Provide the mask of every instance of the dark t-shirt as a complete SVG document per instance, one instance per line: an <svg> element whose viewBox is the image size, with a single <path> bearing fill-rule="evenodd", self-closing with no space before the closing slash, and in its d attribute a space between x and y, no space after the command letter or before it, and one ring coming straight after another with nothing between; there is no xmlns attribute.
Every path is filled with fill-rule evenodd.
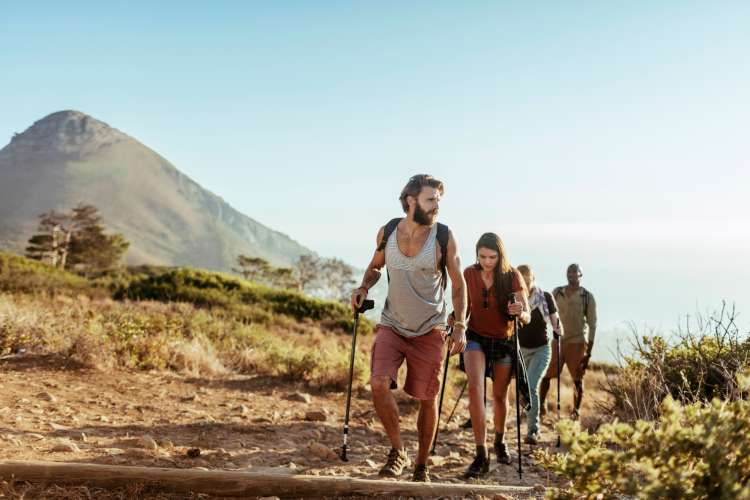
<svg viewBox="0 0 750 500"><path fill-rule="evenodd" d="M549 339L547 332L547 325L543 315L539 308L535 308L531 314L531 321L519 329L519 343L522 347L529 348L533 348L540 347L548 343ZM555 302L552 297L548 292L544 292L550 315L557 312Z"/></svg>

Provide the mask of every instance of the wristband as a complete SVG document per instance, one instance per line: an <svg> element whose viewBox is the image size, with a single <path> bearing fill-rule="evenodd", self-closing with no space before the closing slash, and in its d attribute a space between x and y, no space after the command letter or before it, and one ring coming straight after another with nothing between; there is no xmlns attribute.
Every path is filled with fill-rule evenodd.
<svg viewBox="0 0 750 500"><path fill-rule="evenodd" d="M454 321L454 328L457 326L463 327L464 330L468 327L464 321Z"/></svg>

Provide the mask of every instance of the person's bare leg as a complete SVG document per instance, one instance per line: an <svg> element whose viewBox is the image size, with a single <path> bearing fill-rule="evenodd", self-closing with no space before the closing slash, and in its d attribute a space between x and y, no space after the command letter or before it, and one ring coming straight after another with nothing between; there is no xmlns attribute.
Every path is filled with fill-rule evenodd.
<svg viewBox="0 0 750 500"><path fill-rule="evenodd" d="M420 400L420 407L417 422L418 439L419 443L416 464L426 464L435 434L437 426L437 397L430 400Z"/></svg>
<svg viewBox="0 0 750 500"><path fill-rule="evenodd" d="M497 364L494 368L494 372L495 378L493 384L494 425L496 433L504 433L506 422L508 402L508 388L511 377L512 365L501 365Z"/></svg>
<svg viewBox="0 0 750 500"><path fill-rule="evenodd" d="M495 451L497 463L510 464L510 458L504 443L504 435L505 431L508 402L508 398L507 394L511 376L512 366L495 364L494 369L493 396L495 434L493 446Z"/></svg>
<svg viewBox="0 0 750 500"><path fill-rule="evenodd" d="M464 353L464 359L468 378L469 398L469 409L474 437L476 446L485 446L486 440L486 432L485 409L484 397L485 393L485 354L480 350L473 350Z"/></svg>
<svg viewBox="0 0 750 500"><path fill-rule="evenodd" d="M403 443L401 439L398 407L390 389L391 382L391 378L387 376L381 377L371 377L371 384L373 401L377 414L394 449L399 449L403 448Z"/></svg>

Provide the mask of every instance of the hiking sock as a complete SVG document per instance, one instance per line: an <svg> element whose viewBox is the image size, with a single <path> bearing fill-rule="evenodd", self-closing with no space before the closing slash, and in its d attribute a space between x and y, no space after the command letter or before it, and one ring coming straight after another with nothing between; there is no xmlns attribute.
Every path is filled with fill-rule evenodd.
<svg viewBox="0 0 750 500"><path fill-rule="evenodd" d="M496 432L495 434L494 445L496 446L502 444L503 444L504 438L504 433L500 433Z"/></svg>
<svg viewBox="0 0 750 500"><path fill-rule="evenodd" d="M487 457L487 451L485 446L483 445L477 445L476 448L476 456L486 460Z"/></svg>

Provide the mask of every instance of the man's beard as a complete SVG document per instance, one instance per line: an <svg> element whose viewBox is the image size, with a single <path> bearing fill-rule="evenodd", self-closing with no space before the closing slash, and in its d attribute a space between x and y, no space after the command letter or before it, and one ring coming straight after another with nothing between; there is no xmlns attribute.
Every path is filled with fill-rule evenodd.
<svg viewBox="0 0 750 500"><path fill-rule="evenodd" d="M432 212L428 212L422 209L418 201L415 207L414 217L414 221L418 224L425 226L429 226L433 224L436 218L437 214L436 210Z"/></svg>

